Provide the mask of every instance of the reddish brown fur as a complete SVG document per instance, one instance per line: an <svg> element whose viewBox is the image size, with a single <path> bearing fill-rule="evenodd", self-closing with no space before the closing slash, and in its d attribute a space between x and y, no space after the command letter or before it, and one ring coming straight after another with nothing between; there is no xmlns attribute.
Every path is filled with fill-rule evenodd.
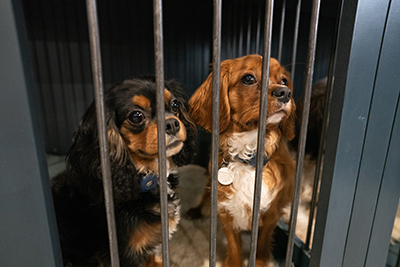
<svg viewBox="0 0 400 267"><path fill-rule="evenodd" d="M261 83L262 57L258 55L250 55L241 58L226 60L221 63L220 112L219 163L229 158L227 140L233 135L231 134L257 129L259 121L260 91ZM259 235L256 266L268 266L273 231L282 213L282 208L290 202L293 189L295 167L287 146L287 140L291 140L294 136L295 105L292 97L290 97L290 103L284 111L285 116L279 123L267 124L265 137L266 141L265 154L270 156L269 163L263 167L263 181L267 183L269 188L275 188L276 194L268 210L260 215ZM196 91L189 102L192 109L191 115L193 120L207 130L211 132L211 81L212 73ZM233 217L228 211L219 208L218 212L228 241L228 252L223 266L242 266L240 231L233 229ZM278 87L282 87L282 78L286 78L288 82L287 87L292 91L292 83L289 75L276 59L271 58L270 67L267 118L282 109L282 104L275 97L271 96L272 91ZM222 202L234 193L232 185L218 184L218 201ZM246 74L251 74L256 77L257 83L249 86L241 83L241 78ZM201 205L208 202L209 190L205 191ZM250 226L251 224L251 209L246 207ZM195 212L201 212L201 207L194 208ZM196 217L192 210L192 216Z"/></svg>

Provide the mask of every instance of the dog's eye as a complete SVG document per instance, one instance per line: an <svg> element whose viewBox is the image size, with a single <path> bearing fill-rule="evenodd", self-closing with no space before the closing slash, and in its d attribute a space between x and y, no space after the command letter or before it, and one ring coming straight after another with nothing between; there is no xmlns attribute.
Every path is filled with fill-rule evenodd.
<svg viewBox="0 0 400 267"><path fill-rule="evenodd" d="M139 111L133 111L129 116L129 120L134 123L139 123L143 121L144 117L143 113Z"/></svg>
<svg viewBox="0 0 400 267"><path fill-rule="evenodd" d="M289 83L288 82L286 78L282 78L281 82L283 86L284 84L285 86Z"/></svg>
<svg viewBox="0 0 400 267"><path fill-rule="evenodd" d="M179 104L177 100L173 100L171 103L171 110L175 113L177 113L179 110Z"/></svg>
<svg viewBox="0 0 400 267"><path fill-rule="evenodd" d="M241 78L241 82L245 85L252 85L256 83L256 78L251 74L247 74L245 75Z"/></svg>

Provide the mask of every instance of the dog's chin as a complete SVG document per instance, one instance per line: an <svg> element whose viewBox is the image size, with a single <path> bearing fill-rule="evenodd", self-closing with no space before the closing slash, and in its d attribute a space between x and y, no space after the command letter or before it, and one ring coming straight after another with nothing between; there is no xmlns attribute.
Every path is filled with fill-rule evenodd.
<svg viewBox="0 0 400 267"><path fill-rule="evenodd" d="M184 142L179 140L175 140L166 144L166 156L169 157L170 157L180 152L183 147L184 143ZM158 152L156 151L150 153L150 152L138 149L135 153L136 154L143 158L150 159L154 159L158 157Z"/></svg>
<svg viewBox="0 0 400 267"><path fill-rule="evenodd" d="M286 116L286 113L282 110L280 111L279 111L267 117L267 124L275 124L280 123L282 119Z"/></svg>
<svg viewBox="0 0 400 267"><path fill-rule="evenodd" d="M184 143L181 141L175 141L168 145L167 144L166 151L166 156L169 157L170 157L180 152L183 147Z"/></svg>

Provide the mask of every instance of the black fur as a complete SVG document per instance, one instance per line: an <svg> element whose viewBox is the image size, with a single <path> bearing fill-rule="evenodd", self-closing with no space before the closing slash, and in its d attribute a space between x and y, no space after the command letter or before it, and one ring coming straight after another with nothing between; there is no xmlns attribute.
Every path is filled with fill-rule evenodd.
<svg viewBox="0 0 400 267"><path fill-rule="evenodd" d="M61 244L64 262L76 266L110 266L109 247L100 161L99 143L94 102L92 103L80 122L79 126L73 137L73 143L67 155L67 170L52 180L52 189ZM134 253L127 248L129 233L144 222L148 224L160 224L160 217L159 213L154 212L153 208L159 205L159 192L158 187L149 192L141 193L140 184L142 175L137 172L119 130L129 111L132 97L137 94L144 95L151 100L151 104L155 111L155 85L153 77L142 77L123 81L112 88L105 94L105 106L107 129L118 133L109 137L109 145L113 191L121 266L140 266L149 254L153 253L154 244L145 247L141 253ZM172 157L175 164L180 166L190 163L193 154L196 135L195 125L188 119L188 99L181 84L175 81L166 81L165 86L180 103L179 118L186 128L187 138L181 151ZM171 175L169 179L172 189L178 185L176 176ZM169 201L177 200L176 194L169 196Z"/></svg>

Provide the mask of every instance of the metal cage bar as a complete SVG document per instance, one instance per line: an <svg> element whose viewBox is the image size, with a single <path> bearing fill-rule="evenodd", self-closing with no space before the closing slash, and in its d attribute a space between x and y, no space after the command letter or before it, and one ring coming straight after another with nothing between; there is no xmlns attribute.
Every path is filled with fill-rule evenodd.
<svg viewBox="0 0 400 267"><path fill-rule="evenodd" d="M266 6L265 17L264 40L263 62L262 71L262 79L260 97L260 105L259 118L266 118L267 114L267 101L268 95L269 73L270 58L271 50L272 28L273 8L274 4L274 0L269 0ZM257 246L258 230L260 207L260 198L262 186L263 156L257 157L255 176L255 180L253 204L252 225L250 250L249 267L255 267ZM264 155L265 145L266 120L260 120L258 131L257 148L257 155Z"/></svg>
<svg viewBox="0 0 400 267"><path fill-rule="evenodd" d="M218 177L218 168L219 146L219 120L220 84L220 72L221 50L221 14L222 0L214 0L213 23L213 63L212 86L212 93L213 97L212 102L212 132L211 171L211 207L210 230L210 247L209 266L214 267L216 266L216 252L217 230L217 219Z"/></svg>
<svg viewBox="0 0 400 267"><path fill-rule="evenodd" d="M166 159L165 121L164 85L164 65L163 42L163 27L162 4L162 0L153 0L154 22L154 45L155 57L156 83L157 91L156 95L157 103L157 125L159 166L159 174L160 180L159 184L160 188L161 222L162 238L162 254L163 266L166 267L170 266L169 259L169 235L168 212L167 186Z"/></svg>
<svg viewBox="0 0 400 267"><path fill-rule="evenodd" d="M91 57L95 96L96 112L99 136L101 161L101 168L103 180L103 184L107 219L108 230L111 259L111 265L114 267L119 267L119 258L117 238L115 218L110 165L106 124L105 119L104 96L104 92L101 61L100 42L98 22L97 14L96 1L94 0L86 0L87 9Z"/></svg>
<svg viewBox="0 0 400 267"><path fill-rule="evenodd" d="M329 107L332 96L333 73L336 65L335 56L337 52L338 47L337 43L337 39L339 20L339 15L337 18L334 39L332 43L332 47L330 59L330 63L327 83L325 97L323 119L323 123L321 131L321 139L320 139L318 155L313 183L313 187L310 208L305 245L305 249L308 250L311 248L310 245L313 228L313 223L317 206L318 192L322 175L323 164L323 160L326 143L326 137L328 125L329 111L330 111Z"/></svg>
<svg viewBox="0 0 400 267"><path fill-rule="evenodd" d="M283 42L284 30L285 24L286 6L286 0L283 0L282 4L281 19L280 29L279 38L278 53L277 58L278 62L282 63L281 62L282 56Z"/></svg>
<svg viewBox="0 0 400 267"><path fill-rule="evenodd" d="M262 2L260 1L258 6L257 21L256 34L255 49L255 53L259 53L260 47L260 42L261 36L260 38L261 26L261 22L262 6Z"/></svg>
<svg viewBox="0 0 400 267"><path fill-rule="evenodd" d="M304 90L303 109L299 140L297 156L295 187L294 191L289 224L289 236L286 256L285 267L290 267L292 263L294 239L297 220L298 208L300 194L301 182L303 171L303 167L305 152L305 144L307 132L310 101L311 97L311 92L314 69L317 35L319 14L320 12L320 0L313 0L312 13L310 25L310 29L309 44L307 60L307 70Z"/></svg>
<svg viewBox="0 0 400 267"><path fill-rule="evenodd" d="M246 55L250 54L251 48L251 35L252 15L252 2L250 2L249 5L248 23L247 24L247 32L246 49Z"/></svg>
<svg viewBox="0 0 400 267"><path fill-rule="evenodd" d="M301 0L298 0L296 8L295 24L294 29L293 45L292 50L292 56L291 75L292 81L294 82L295 73L295 69L297 52L298 37L300 18L301 4Z"/></svg>

